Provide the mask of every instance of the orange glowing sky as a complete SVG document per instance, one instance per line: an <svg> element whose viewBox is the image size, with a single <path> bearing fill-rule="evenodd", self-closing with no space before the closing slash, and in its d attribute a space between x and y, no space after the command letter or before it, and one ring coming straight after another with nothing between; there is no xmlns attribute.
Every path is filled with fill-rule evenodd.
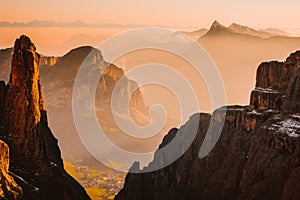
<svg viewBox="0 0 300 200"><path fill-rule="evenodd" d="M26 23L34 20L62 22L73 22L79 20L91 24L113 24L117 26L107 27L106 26L94 28L78 27L14 27L0 27L0 48L7 48L12 46L15 39L21 34L25 34L31 37L35 42L39 52L49 55L63 55L71 49L79 46L88 45L95 46L105 39L121 31L138 26L160 26L170 28L177 30L194 30L202 28L209 28L213 21L216 20L227 26L234 22L254 28L277 28L292 33L296 36L300 36L300 13L298 10L300 7L300 1L296 0L279 1L277 0L269 1L271 0L260 1L256 0L250 1L230 0L226 1L212 0L207 1L195 0L113 0L88 0L84 1L78 0L45 0L41 1L35 0L14 0L10 1L2 1L0 9L0 22L19 22Z"/></svg>
<svg viewBox="0 0 300 200"><path fill-rule="evenodd" d="M2 1L0 9L0 21L10 21L27 22L35 19L42 20L67 21L81 20L91 23L139 24L142 25L159 25L163 26L168 25L191 27L208 27L214 19L218 19L226 25L235 22L258 28L265 28L270 27L279 28L291 31L295 31L300 29L299 21L300 17L299 9L300 7L300 1L296 0L288 0L284 1L274 0L267 0L263 1L255 0L250 1L230 0L226 1L212 0L207 1L195 0L109 0L66 0L62 1L58 0L45 0L41 1L33 0L27 0L25 1L17 0L11 1Z"/></svg>

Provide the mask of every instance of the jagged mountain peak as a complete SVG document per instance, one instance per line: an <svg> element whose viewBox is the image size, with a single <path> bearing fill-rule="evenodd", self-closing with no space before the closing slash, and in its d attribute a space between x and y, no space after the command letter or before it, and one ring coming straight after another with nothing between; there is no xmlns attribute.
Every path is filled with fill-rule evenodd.
<svg viewBox="0 0 300 200"><path fill-rule="evenodd" d="M215 20L211 26L209 31L207 35L219 35L223 34L232 35L230 36L236 35L253 36L263 38L269 38L273 36L286 36L289 34L284 34L279 31L274 31L266 29L267 30L257 30L248 26L243 25L236 23L232 23L230 26L226 27L220 23L216 20Z"/></svg>
<svg viewBox="0 0 300 200"><path fill-rule="evenodd" d="M234 32L226 27L216 20L212 23L212 24L209 30L204 36L211 35L211 36L215 36L224 34L228 35L226 34L234 34Z"/></svg>
<svg viewBox="0 0 300 200"><path fill-rule="evenodd" d="M2 81L0 87L0 138L9 146L10 166L11 175L22 189L21 200L35 200L42 199L49 200L55 199L60 200L73 199L88 200L90 199L84 190L70 175L65 172L57 139L53 135L48 125L47 114L39 73L39 66L40 56L36 51L35 45L31 41L29 37L23 35L15 41L11 65L11 72L9 84L5 85ZM11 198L5 195L3 199L19 200L19 197ZM1 177L0 185L5 184L2 179ZM0 190L0 200L3 197Z"/></svg>
<svg viewBox="0 0 300 200"><path fill-rule="evenodd" d="M212 24L210 29L214 29L218 28L223 29L228 29L218 21L216 19Z"/></svg>

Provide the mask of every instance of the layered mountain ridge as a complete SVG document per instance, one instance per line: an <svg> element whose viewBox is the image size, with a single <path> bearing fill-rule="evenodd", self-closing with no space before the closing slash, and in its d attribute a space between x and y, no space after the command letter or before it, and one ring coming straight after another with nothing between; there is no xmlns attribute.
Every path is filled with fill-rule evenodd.
<svg viewBox="0 0 300 200"><path fill-rule="evenodd" d="M191 200L210 199L300 199L300 109L299 105L300 101L299 89L300 85L299 79L300 75L300 50L289 56L285 62L269 62L263 63L258 67L256 87L252 92L250 106L229 106L218 109L211 115L207 114L199 114L200 123L195 139L189 148L180 158L170 165L155 172L141 173L128 173L123 188L116 197L117 200L129 199L133 200L144 199L187 199ZM225 116L225 123L220 138L211 152L201 160L198 156L200 148L207 132L210 120L219 121L222 116ZM166 145L180 132L176 129L172 129L165 137L160 148ZM151 165L164 162L168 156L157 152ZM179 134L189 134L188 128L181 127L186 132ZM181 148L178 144L178 149L173 150L179 152ZM133 167L140 166L136 163Z"/></svg>
<svg viewBox="0 0 300 200"><path fill-rule="evenodd" d="M36 51L35 46L28 37L23 35L15 42L9 83L6 85L2 80L0 83L0 117L0 139L4 141L9 147L10 165L9 169L10 179L9 184L5 183L8 178L6 180L1 178L1 185L11 185L13 189L14 193L3 190L2 198L7 199L22 199L26 200L43 199L47 200L57 199L65 200L70 199L79 200L90 199L83 188L64 170L64 168L57 139L53 135L48 125L47 118L47 113L39 75L39 65L40 56ZM3 166L1 177L7 177L8 162L6 157L6 161L1 163ZM9 156L7 147L3 144L1 150L1 158ZM12 177L18 185L13 182Z"/></svg>
<svg viewBox="0 0 300 200"><path fill-rule="evenodd" d="M230 34L230 33L234 34L238 34L252 36L261 38L265 38L265 39L273 37L279 37L277 36L283 37L287 37L291 36L289 34L279 30L275 29L256 30L256 29L244 25L236 24L238 23L233 23L227 27L223 25L219 22L216 19L212 24L210 28L207 32L207 33L212 34L221 34L219 33L226 34Z"/></svg>
<svg viewBox="0 0 300 200"><path fill-rule="evenodd" d="M189 32L185 31L181 32L195 40L199 40L202 36L204 36L208 33L213 35L214 34L226 34L230 35L230 33L234 34L238 34L258 37L261 38L267 39L268 38L281 36L279 37L291 37L292 35L284 31L277 29L272 28L262 29L255 29L248 26L237 24L239 23L233 23L227 27L221 24L219 21L215 20L212 24L209 29L207 29L203 28L198 30Z"/></svg>

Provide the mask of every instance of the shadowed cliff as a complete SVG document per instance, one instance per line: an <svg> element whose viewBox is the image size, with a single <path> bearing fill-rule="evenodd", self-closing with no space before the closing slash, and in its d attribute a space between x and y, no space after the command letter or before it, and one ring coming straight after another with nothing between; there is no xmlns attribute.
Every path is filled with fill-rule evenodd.
<svg viewBox="0 0 300 200"><path fill-rule="evenodd" d="M181 199L193 200L206 199L280 199L300 199L300 94L300 81L300 51L290 55L284 63L276 62L262 63L257 70L257 79L256 86L251 95L251 102L249 106L229 106L218 109L212 115L206 114L200 114L200 122L195 140L186 152L176 161L170 165L155 172L135 174L131 173L127 174L124 186L115 199L120 200L130 199L135 200L142 199L146 200ZM210 153L202 159L198 158L199 151L206 134L211 120L218 122L221 116L225 116L225 124L218 142ZM180 132L176 129L172 129L164 139L160 148L166 145ZM165 161L168 156L157 152L152 163L148 167ZM179 134L190 134L187 130L183 133ZM173 151L180 151L180 144L178 148Z"/></svg>

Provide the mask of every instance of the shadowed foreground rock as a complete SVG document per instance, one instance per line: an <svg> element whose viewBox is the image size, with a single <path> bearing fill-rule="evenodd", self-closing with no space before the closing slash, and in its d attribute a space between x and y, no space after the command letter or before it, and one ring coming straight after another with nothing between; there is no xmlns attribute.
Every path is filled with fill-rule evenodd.
<svg viewBox="0 0 300 200"><path fill-rule="evenodd" d="M57 142L48 126L47 119L46 108L40 81L38 64L40 57L35 51L37 49L27 36L22 36L15 42L10 79L7 87L4 82L0 82L0 137L4 142L8 144L10 151L10 168L11 174L14 179L22 189L14 190L19 194L23 190L23 194L22 199L27 200L81 200L90 199L83 188L69 175L65 172ZM20 188L10 179L11 184L16 188ZM5 197L9 199L17 199L11 195ZM3 179L1 179L1 184L3 183Z"/></svg>
<svg viewBox="0 0 300 200"><path fill-rule="evenodd" d="M282 199L289 200L300 200L300 81L300 51L292 54L285 62L273 62L261 64L257 71L257 81L255 90L252 92L250 106L231 106L218 109L212 115L200 114L200 123L197 135L191 146L179 159L169 166L155 172L140 174L127 173L124 187L114 199L119 200L154 200L161 200L170 199L174 200L227 199L251 200L261 199L278 200ZM210 120L218 120L222 115L226 115L225 124L218 142L211 152L203 159L198 158L199 151L207 131ZM170 142L179 131L172 129L163 141L160 148ZM154 160L149 166L164 162L165 156L156 153Z"/></svg>

